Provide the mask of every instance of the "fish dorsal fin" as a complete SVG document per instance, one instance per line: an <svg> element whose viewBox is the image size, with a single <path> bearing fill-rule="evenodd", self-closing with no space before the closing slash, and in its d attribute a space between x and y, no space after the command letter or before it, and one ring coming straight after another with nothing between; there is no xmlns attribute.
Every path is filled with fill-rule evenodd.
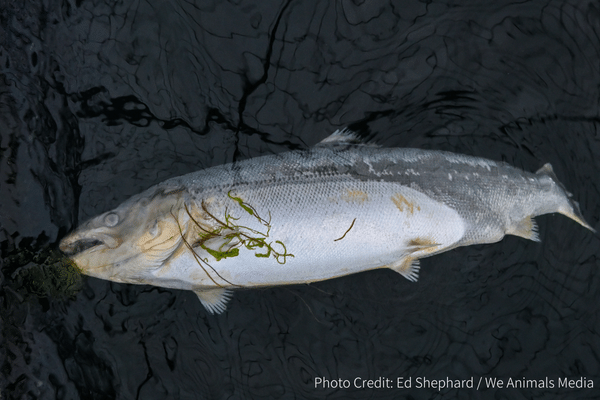
<svg viewBox="0 0 600 400"><path fill-rule="evenodd" d="M231 290L223 288L216 288L210 289L194 290L200 301L205 308L212 314L220 314L226 310L227 304L232 297L233 293Z"/></svg>
<svg viewBox="0 0 600 400"><path fill-rule="evenodd" d="M536 171L536 175L545 176L549 177L550 178L555 182L559 184L560 184L559 180L558 179L553 170L553 166L549 163L545 163L541 168ZM572 194L567 192L569 196ZM564 188L561 183L560 186Z"/></svg>
<svg viewBox="0 0 600 400"><path fill-rule="evenodd" d="M554 169L552 168L552 164L548 163L545 164L541 167L543 168L538 169L535 173L539 175L554 175Z"/></svg>
<svg viewBox="0 0 600 400"><path fill-rule="evenodd" d="M317 146L322 146L346 144L359 144L366 145L375 146L377 145L368 144L363 141L356 133L352 131L347 128L338 129L329 136L317 144Z"/></svg>
<svg viewBox="0 0 600 400"><path fill-rule="evenodd" d="M541 168L536 171L536 175L545 176L549 177L553 181L557 184L564 190L568 197L572 197L572 193L571 193L565 189L564 185L561 184L553 170L553 166L549 163L545 163Z"/></svg>
<svg viewBox="0 0 600 400"><path fill-rule="evenodd" d="M552 166L550 163L545 163L541 168L536 171L536 174L543 175L547 175L553 177L555 176L554 173Z"/></svg>

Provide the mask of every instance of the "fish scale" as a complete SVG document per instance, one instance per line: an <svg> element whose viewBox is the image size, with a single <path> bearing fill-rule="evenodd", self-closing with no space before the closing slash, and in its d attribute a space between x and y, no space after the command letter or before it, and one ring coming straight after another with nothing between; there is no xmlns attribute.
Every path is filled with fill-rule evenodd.
<svg viewBox="0 0 600 400"><path fill-rule="evenodd" d="M523 171L505 163L446 152L414 149L387 149L369 145L351 143L356 139L346 131L338 131L312 149L260 157L210 168L168 180L132 197L115 209L91 219L62 240L60 247L85 274L118 282L144 284L194 291L208 311L218 313L225 310L233 289L312 282L377 268L389 268L415 282L419 274L419 259L470 244L498 242L508 233L539 242L534 216L558 212L594 231L584 220L577 203L559 182L548 163L535 173Z"/></svg>

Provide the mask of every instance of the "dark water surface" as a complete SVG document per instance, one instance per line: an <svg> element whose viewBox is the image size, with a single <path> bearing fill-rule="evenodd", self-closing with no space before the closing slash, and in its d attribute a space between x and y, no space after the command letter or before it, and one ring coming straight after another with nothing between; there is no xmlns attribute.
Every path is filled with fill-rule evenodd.
<svg viewBox="0 0 600 400"><path fill-rule="evenodd" d="M505 161L532 172L549 161L562 182L574 193L588 222L598 230L600 158L600 7L597 1L362 1L239 1L235 2L153 1L0 1L0 248L2 255L0 298L0 399L285 399L600 398L600 295L599 238L563 216L538 217L541 244L509 236L498 244L461 248L422 261L421 278L415 285L390 270L379 270L314 284L238 292L223 315L209 316L193 293L84 278L79 292L70 297L48 284L50 265L42 258L78 223L167 178L225 162L311 146L339 127L349 126L380 145L450 150ZM416 387L423 377L432 380L493 378L530 387L490 389L483 379L480 388L442 389ZM356 378L392 380L391 389L355 388ZM412 389L397 388L397 377L411 378ZM350 380L348 389L331 388L338 380ZM318 378L328 379L330 388L315 387ZM575 387L560 387L567 377Z"/></svg>

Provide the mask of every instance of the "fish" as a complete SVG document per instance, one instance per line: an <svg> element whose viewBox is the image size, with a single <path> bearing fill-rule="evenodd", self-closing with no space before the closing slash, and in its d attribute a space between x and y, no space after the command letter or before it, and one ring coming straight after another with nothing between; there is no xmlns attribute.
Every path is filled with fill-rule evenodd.
<svg viewBox="0 0 600 400"><path fill-rule="evenodd" d="M419 260L462 246L498 242L507 234L535 241L540 241L534 216L559 212L593 232L594 228L585 221L578 204L557 178L550 164L546 164L533 174L500 162L442 151L405 148L385 148L359 141L353 132L344 129L337 131L312 148L259 157L209 168L166 180L127 200L116 208L90 219L63 239L59 247L86 275L112 281L194 291L208 312L217 314L225 311L234 291L239 289L315 282L379 268L390 268L411 281L417 282L420 272Z"/></svg>

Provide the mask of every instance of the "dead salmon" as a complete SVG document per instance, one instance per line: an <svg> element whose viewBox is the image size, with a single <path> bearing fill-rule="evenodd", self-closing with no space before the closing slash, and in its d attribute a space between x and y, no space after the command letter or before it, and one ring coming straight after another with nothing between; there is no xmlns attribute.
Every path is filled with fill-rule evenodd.
<svg viewBox="0 0 600 400"><path fill-rule="evenodd" d="M131 198L115 209L89 220L61 241L60 248L88 275L118 282L153 285L194 291L208 311L219 313L225 309L233 289L314 282L377 268L391 268L413 282L419 275L419 260L460 246L500 241L507 234L539 241L534 216L558 212L594 231L584 220L577 203L558 181L549 163L533 174L504 163L446 152L352 144L352 134L346 131L337 131L312 149L265 156L210 168L167 180Z"/></svg>

